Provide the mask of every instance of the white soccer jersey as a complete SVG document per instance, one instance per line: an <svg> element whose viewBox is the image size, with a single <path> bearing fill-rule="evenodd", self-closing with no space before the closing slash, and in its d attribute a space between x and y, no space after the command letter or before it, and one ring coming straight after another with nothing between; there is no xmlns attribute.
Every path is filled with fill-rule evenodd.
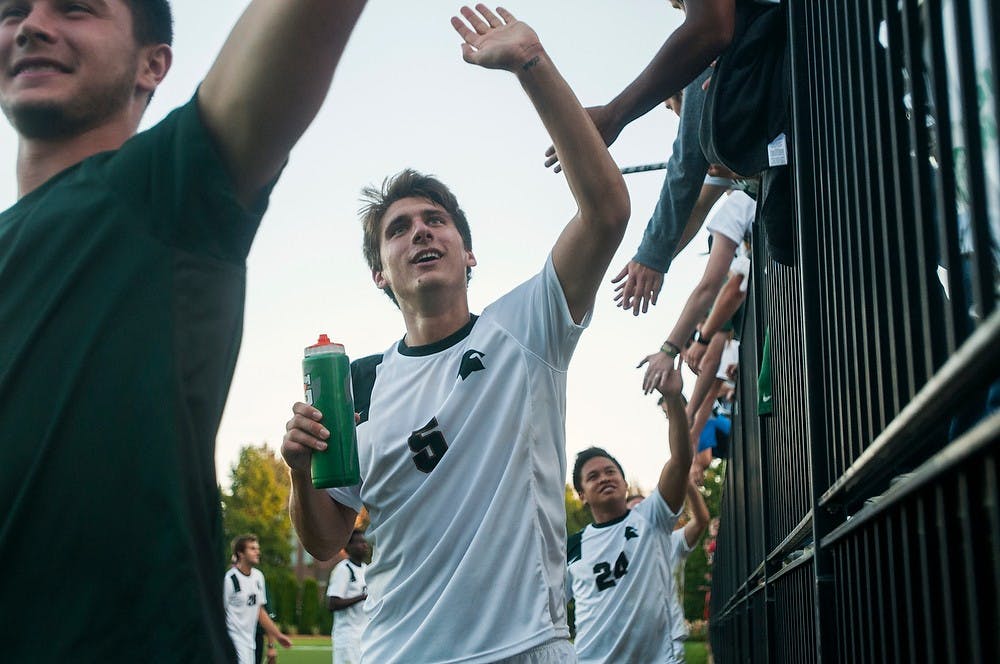
<svg viewBox="0 0 1000 664"><path fill-rule="evenodd" d="M256 568L251 569L250 575L245 575L238 569L233 567L226 574L224 580L224 603L226 610L226 619L228 632L237 650L255 647L255 636L260 607L266 604L265 583L263 574Z"/></svg>
<svg viewBox="0 0 1000 664"><path fill-rule="evenodd" d="M366 535L374 544L374 557L367 574L369 594L365 609L371 620L362 637L363 658L370 663L493 662L523 652L549 640L568 637L564 602L565 510L564 502L566 369L584 325L574 324L550 257L541 273L487 307L480 317L452 336L429 346L411 349L400 343L388 349L372 375L365 376L366 359L354 364L355 402L363 420L358 429L361 485L329 492L335 500L356 510L365 504L372 520Z"/></svg>
<svg viewBox="0 0 1000 664"><path fill-rule="evenodd" d="M335 648L344 648L356 651L355 662L360 657L360 636L367 621L362 601L345 608L334 612L331 637ZM367 587L365 579L367 564L356 565L346 558L336 565L331 572L327 589L327 596L347 599L365 594Z"/></svg>
<svg viewBox="0 0 1000 664"><path fill-rule="evenodd" d="M605 524L590 525L569 539L567 566L571 596L575 599L576 637L575 644L580 664L675 662L672 633L677 603L669 601L675 590L671 557L671 533L679 513L673 513L657 490L621 518Z"/></svg>

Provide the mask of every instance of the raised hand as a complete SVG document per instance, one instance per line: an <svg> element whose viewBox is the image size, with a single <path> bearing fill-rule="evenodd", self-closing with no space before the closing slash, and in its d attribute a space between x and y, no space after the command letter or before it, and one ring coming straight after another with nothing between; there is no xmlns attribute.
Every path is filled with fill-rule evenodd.
<svg viewBox="0 0 1000 664"><path fill-rule="evenodd" d="M617 306L626 310L632 309L633 315L638 316L640 312L647 313L650 304L655 306L663 281L664 274L635 261L629 261L619 274L612 281L616 286L614 299Z"/></svg>
<svg viewBox="0 0 1000 664"><path fill-rule="evenodd" d="M451 24L463 39L462 49L463 59L467 62L491 69L500 69L516 73L522 69L529 69L534 63L541 52L541 45L535 32L526 24L517 20L512 14L502 7L498 7L495 14L485 4L476 4L475 11L464 5L460 11L465 20L452 16Z"/></svg>
<svg viewBox="0 0 1000 664"><path fill-rule="evenodd" d="M678 361L663 351L659 351L644 358L636 368L648 365L644 375L642 387L644 394L649 394L655 390L660 391L664 396L679 393L681 377L680 370L676 365Z"/></svg>

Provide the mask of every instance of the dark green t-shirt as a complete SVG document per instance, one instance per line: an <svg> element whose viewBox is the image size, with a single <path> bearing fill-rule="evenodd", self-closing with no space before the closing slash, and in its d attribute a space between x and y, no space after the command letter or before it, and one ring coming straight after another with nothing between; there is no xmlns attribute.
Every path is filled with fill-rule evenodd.
<svg viewBox="0 0 1000 664"><path fill-rule="evenodd" d="M0 215L0 555L3 653L14 662L211 662L232 660L232 647L226 632L220 580L221 524L214 461L215 438L241 340L246 257L266 203L249 213L236 199L223 164L192 100L153 128L134 137L116 151L100 153L56 175Z"/></svg>

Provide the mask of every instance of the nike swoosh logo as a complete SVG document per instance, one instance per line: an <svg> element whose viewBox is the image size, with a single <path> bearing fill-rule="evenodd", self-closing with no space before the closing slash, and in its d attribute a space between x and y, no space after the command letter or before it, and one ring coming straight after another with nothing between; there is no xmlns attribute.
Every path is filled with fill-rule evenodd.
<svg viewBox="0 0 1000 664"><path fill-rule="evenodd" d="M767 402L771 401L773 397L773 395L769 395L769 396L762 397L762 401L766 403Z"/></svg>

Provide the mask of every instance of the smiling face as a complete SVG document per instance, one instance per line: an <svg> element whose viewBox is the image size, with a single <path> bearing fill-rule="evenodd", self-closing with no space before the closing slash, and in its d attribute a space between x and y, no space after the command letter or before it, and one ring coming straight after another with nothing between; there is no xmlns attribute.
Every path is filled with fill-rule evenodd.
<svg viewBox="0 0 1000 664"><path fill-rule="evenodd" d="M135 37L131 10L123 0L0 0L0 107L20 134L29 138L58 138L75 135L119 117L128 117L133 104L143 106L156 85L148 78L144 60L154 48L170 49L164 46L139 47Z"/></svg>
<svg viewBox="0 0 1000 664"><path fill-rule="evenodd" d="M413 301L435 293L441 293L443 297L453 297L456 292L466 293L468 269L476 265L476 260L471 250L466 249L464 241L451 216L443 207L425 198L407 197L393 202L382 217L379 250L381 269L372 270L373 280L380 289L390 288L399 302Z"/></svg>
<svg viewBox="0 0 1000 664"><path fill-rule="evenodd" d="M626 509L627 484L619 468L611 459L606 457L597 456L588 460L581 468L579 498L593 509L597 507L602 512L624 513Z"/></svg>

